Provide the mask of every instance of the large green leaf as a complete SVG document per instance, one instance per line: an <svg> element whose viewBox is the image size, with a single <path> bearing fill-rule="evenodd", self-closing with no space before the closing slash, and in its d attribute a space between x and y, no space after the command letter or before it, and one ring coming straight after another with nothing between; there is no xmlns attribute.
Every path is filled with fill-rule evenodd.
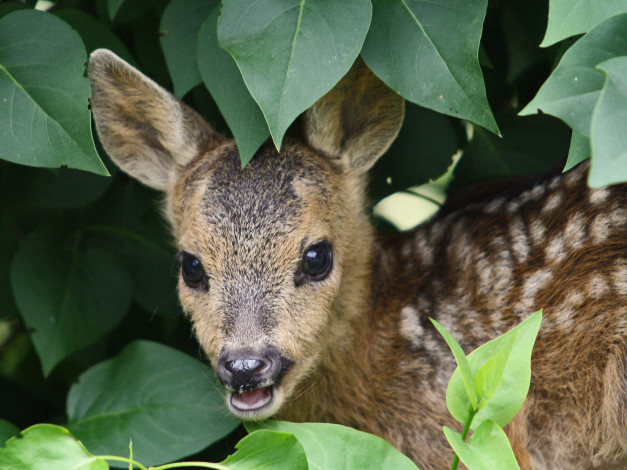
<svg viewBox="0 0 627 470"><path fill-rule="evenodd" d="M613 57L627 55L627 14L622 14L604 21L576 42L563 56L557 67L551 74L532 101L521 111L521 115L535 114L539 111L557 116L581 135L589 137L592 112L604 83L603 73L594 68L600 63Z"/></svg>
<svg viewBox="0 0 627 470"><path fill-rule="evenodd" d="M251 433L236 444L237 452L220 463L229 469L238 470L308 470L307 459L302 446L293 434L262 429Z"/></svg>
<svg viewBox="0 0 627 470"><path fill-rule="evenodd" d="M173 84L175 96L181 97L194 87L201 83L201 77L197 66L196 53L196 46L198 34L201 26L214 8L220 1L216 0L172 0L166 8L161 19L160 28L161 32L160 41Z"/></svg>
<svg viewBox="0 0 627 470"><path fill-rule="evenodd" d="M505 426L521 408L528 392L531 375L531 354L541 321L541 312L536 312L511 330L495 339L479 347L468 355L468 360L475 382L475 386L480 404L472 422L471 429L476 429L484 421L492 419L501 426ZM447 406L452 416L461 423L466 422L471 404L467 396L461 371L457 368L449 382L446 395Z"/></svg>
<svg viewBox="0 0 627 470"><path fill-rule="evenodd" d="M627 54L626 56L614 58L600 64L596 67L606 74L606 79L592 117L591 130L592 162L588 182L591 187L601 187L627 181L627 134L626 130L627 118Z"/></svg>
<svg viewBox="0 0 627 470"><path fill-rule="evenodd" d="M335 85L349 69L360 52L370 24L372 9L369 0L271 0L260 2L251 2L247 0L224 0L222 13L218 20L218 38L220 43L234 58L241 72L246 85L263 112L275 144L278 148L287 129L297 116L311 106Z"/></svg>
<svg viewBox="0 0 627 470"><path fill-rule="evenodd" d="M80 233L76 232L70 236L47 226L34 231L21 241L11 267L11 282L17 305L28 328L32 330L31 337L42 364L44 374L48 374L58 362L74 352L94 342L115 327L124 317L129 307L131 296L131 279L113 253L84 248L81 244Z"/></svg>
<svg viewBox="0 0 627 470"><path fill-rule="evenodd" d="M550 0L549 5L549 20L545 35L540 46L544 48L569 37L588 32L595 26L610 17L623 13L627 13L627 0Z"/></svg>
<svg viewBox="0 0 627 470"><path fill-rule="evenodd" d="M309 468L319 470L355 470L367 468L380 469L411 470L417 470L414 463L384 440L376 436L340 425L323 423L295 423L284 421L269 420L259 423L245 423L249 431L262 428L294 434L306 452Z"/></svg>
<svg viewBox="0 0 627 470"><path fill-rule="evenodd" d="M253 156L259 147L269 137L269 129L260 108L250 94L245 84L234 60L226 51L219 46L216 29L218 17L221 12L216 8L202 26L197 40L198 66L202 79L214 99L232 132L237 144L242 165L246 165Z"/></svg>
<svg viewBox="0 0 627 470"><path fill-rule="evenodd" d="M498 133L498 128L488 104L478 58L479 43L488 0L452 0L445 2L436 2L425 0L373 0L373 21L362 54L368 66L389 86L408 100L428 108L457 117L467 119Z"/></svg>
<svg viewBox="0 0 627 470"><path fill-rule="evenodd" d="M17 435L19 432L19 428L18 428L10 422L0 418L0 447L11 437Z"/></svg>
<svg viewBox="0 0 627 470"><path fill-rule="evenodd" d="M63 21L50 14L32 10L20 10L11 13L0 19L0 119L0 158L30 166L58 167L64 165L104 175L108 174L95 149L91 133L90 113L87 107L90 94L90 85L84 74L87 55L79 34Z"/></svg>
<svg viewBox="0 0 627 470"><path fill-rule="evenodd" d="M115 358L96 365L80 376L78 382L71 388L67 402L67 410L70 422L67 427L96 454L125 455L132 438L135 459L147 465L154 465L178 459L198 451L230 433L240 422L228 413L218 392L219 387L208 368L198 361L178 351L161 344L145 341L132 342Z"/></svg>
<svg viewBox="0 0 627 470"><path fill-rule="evenodd" d="M493 420L485 420L476 430L471 436L467 443L463 441L460 435L449 428L444 426L444 434L456 453L469 470L518 470L519 467L507 437L503 430Z"/></svg>
<svg viewBox="0 0 627 470"><path fill-rule="evenodd" d="M20 436L9 439L4 448L0 448L0 467L4 470L104 470L110 469L106 461L93 455L63 427L50 424L37 424L22 431Z"/></svg>

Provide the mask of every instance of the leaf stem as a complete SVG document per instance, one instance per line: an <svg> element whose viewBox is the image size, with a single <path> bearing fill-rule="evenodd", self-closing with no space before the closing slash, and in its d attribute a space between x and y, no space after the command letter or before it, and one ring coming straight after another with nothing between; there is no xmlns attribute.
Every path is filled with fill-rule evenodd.
<svg viewBox="0 0 627 470"><path fill-rule="evenodd" d="M172 463L154 467L150 467L146 470L164 470L176 468L196 467L201 468L207 468L219 470L229 470L230 467L225 466L218 463L203 462L195 461L191 461L187 462L180 462Z"/></svg>
<svg viewBox="0 0 627 470"><path fill-rule="evenodd" d="M474 417L478 411L470 407L466 421L465 421L461 436L463 441L465 442L471 426ZM456 453L452 463L451 470L457 470L459 462L459 458Z"/></svg>
<svg viewBox="0 0 627 470"><path fill-rule="evenodd" d="M100 459L116 461L125 462L131 464L135 466L140 470L148 470L145 466L131 458L109 455L98 455L94 456Z"/></svg>

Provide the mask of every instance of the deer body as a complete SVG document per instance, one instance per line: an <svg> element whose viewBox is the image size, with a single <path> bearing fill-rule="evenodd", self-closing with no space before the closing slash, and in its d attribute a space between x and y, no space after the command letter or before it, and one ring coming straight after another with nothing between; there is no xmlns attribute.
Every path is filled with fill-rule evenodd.
<svg viewBox="0 0 627 470"><path fill-rule="evenodd" d="M365 210L366 172L396 136L403 116L403 101L359 65L306 114L303 139L285 142L280 153L266 145L243 170L234 143L215 134L195 113L113 54L100 50L91 55L89 72L93 90L92 105L101 141L119 167L149 185L166 193L166 212L183 257L179 296L200 342L225 387L227 406L242 419L262 419L273 415L296 421L327 421L348 425L382 436L413 459L423 470L447 468L453 456L440 428L445 425L460 429L446 410L445 390L456 365L448 348L427 319L432 316L450 330L467 352L515 325L541 307L545 317L533 352L531 392L523 408L506 429L522 469L616 468L627 463L627 195L625 185L593 191L585 187L586 164L515 194L499 196L437 218L413 231L387 239L377 238Z"/></svg>

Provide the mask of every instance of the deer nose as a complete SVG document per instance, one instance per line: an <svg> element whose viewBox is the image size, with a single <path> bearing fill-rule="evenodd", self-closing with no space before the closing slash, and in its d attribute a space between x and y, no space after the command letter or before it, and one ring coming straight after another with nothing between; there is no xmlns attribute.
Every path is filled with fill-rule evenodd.
<svg viewBox="0 0 627 470"><path fill-rule="evenodd" d="M269 347L262 351L255 351L248 349L243 349L225 352L220 357L216 366L216 372L219 379L225 387L235 390L250 390L269 383L278 376L281 370L281 357L277 350L271 347Z"/></svg>

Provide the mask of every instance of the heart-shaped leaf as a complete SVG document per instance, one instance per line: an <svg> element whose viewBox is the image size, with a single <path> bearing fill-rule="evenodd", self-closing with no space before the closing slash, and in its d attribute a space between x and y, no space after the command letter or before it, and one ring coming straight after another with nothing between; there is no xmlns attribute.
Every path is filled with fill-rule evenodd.
<svg viewBox="0 0 627 470"><path fill-rule="evenodd" d="M261 2L251 2L247 0L224 0L222 13L218 20L218 38L220 43L234 58L240 70L247 87L264 114L276 147L280 147L284 133L297 116L311 106L334 86L350 68L360 51L370 24L372 9L369 0L269 0Z"/></svg>
<svg viewBox="0 0 627 470"><path fill-rule="evenodd" d="M601 23L580 39L566 51L559 63L533 99L519 114L524 115L534 114L540 111L560 118L581 135L589 137L592 112L604 83L603 73L595 68L600 63L614 57L627 55L627 14L622 14L611 18Z"/></svg>
<svg viewBox="0 0 627 470"><path fill-rule="evenodd" d="M106 461L88 452L82 444L73 437L68 430L62 427L50 424L37 424L22 431L20 436L13 437L7 441L5 447L0 449L0 468L6 470L108 470L109 466Z"/></svg>
<svg viewBox="0 0 627 470"><path fill-rule="evenodd" d="M51 14L33 10L18 10L0 18L0 124L0 158L29 166L59 167L63 165L104 175L109 175L95 149L91 131L88 103L90 88L88 80L84 75L87 53L80 37L68 24Z"/></svg>
<svg viewBox="0 0 627 470"><path fill-rule="evenodd" d="M247 164L261 145L269 136L268 126L260 109L248 90L233 58L223 49L218 45L217 30L217 21L220 14L219 9L215 9L202 26L197 39L198 66L203 81L210 92L227 123L236 141L240 155L242 166Z"/></svg>
<svg viewBox="0 0 627 470"><path fill-rule="evenodd" d="M308 470L307 459L302 446L293 434L262 429L251 433L236 444L237 452L220 463L229 469L238 470Z"/></svg>
<svg viewBox="0 0 627 470"><path fill-rule="evenodd" d="M161 35L160 40L169 72L174 86L174 94L180 98L195 86L201 83L201 77L196 62L196 44L199 31L201 26L219 2L218 0L172 0L165 9L162 16L160 26Z"/></svg>
<svg viewBox="0 0 627 470"><path fill-rule="evenodd" d="M549 5L549 19L545 35L540 46L547 47L569 37L588 32L595 26L610 17L623 13L627 13L627 0L613 0L609 1L589 0L550 0Z"/></svg>
<svg viewBox="0 0 627 470"><path fill-rule="evenodd" d="M145 341L132 342L115 358L98 364L82 374L70 391L67 401L67 410L70 421L68 428L96 454L125 455L132 438L135 459L147 465L154 465L178 459L199 451L229 433L239 424L238 420L227 412L216 381L208 368L198 361L176 350L157 343Z"/></svg>
<svg viewBox="0 0 627 470"><path fill-rule="evenodd" d="M450 0L446 2L435 2L427 0L373 0L373 21L362 51L363 58L372 71L388 85L406 99L425 107L453 116L470 120L496 133L500 132L488 105L478 58L479 43L488 0Z"/></svg>
<svg viewBox="0 0 627 470"><path fill-rule="evenodd" d="M574 167L581 162L589 158L591 153L590 143L590 139L574 131L573 130L567 160L563 170L565 172Z"/></svg>

